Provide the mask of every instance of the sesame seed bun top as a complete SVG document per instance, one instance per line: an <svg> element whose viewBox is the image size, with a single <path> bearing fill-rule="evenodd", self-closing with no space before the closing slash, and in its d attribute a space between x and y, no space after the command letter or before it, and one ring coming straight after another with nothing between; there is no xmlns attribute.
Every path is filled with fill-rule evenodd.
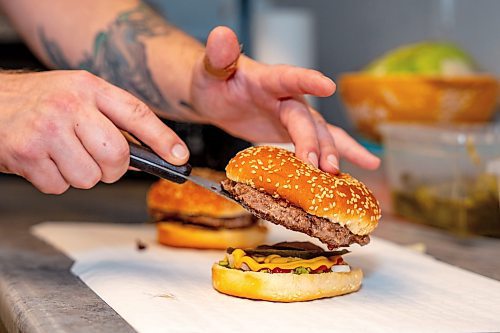
<svg viewBox="0 0 500 333"><path fill-rule="evenodd" d="M239 205L193 183L188 181L182 184L179 184L164 180L160 180L152 184L147 195L147 205L149 209L169 213L192 216L206 216L218 218L231 218L249 214L246 210ZM224 173L205 168L194 168L192 174L213 180L219 182L225 179Z"/></svg>
<svg viewBox="0 0 500 333"><path fill-rule="evenodd" d="M324 172L301 161L292 153L281 148L265 146L251 147L240 152L229 162L226 168L226 176L231 180L249 185L276 198L281 198L286 200L310 214L327 219L346 227L353 233L359 235L367 235L375 229L381 216L381 211L377 201L369 189L362 183L348 174L342 173L335 175Z"/></svg>

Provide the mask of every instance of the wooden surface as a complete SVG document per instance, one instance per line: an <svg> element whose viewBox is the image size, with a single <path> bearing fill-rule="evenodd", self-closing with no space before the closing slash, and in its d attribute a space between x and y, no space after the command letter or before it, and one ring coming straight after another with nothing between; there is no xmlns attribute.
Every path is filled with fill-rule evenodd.
<svg viewBox="0 0 500 333"><path fill-rule="evenodd" d="M147 221L145 196L149 183L136 180L122 181L113 185L100 185L89 191L72 190L61 196L48 196L40 194L28 184L16 178L0 176L0 317L9 331L38 332L93 332L112 331L116 333L132 331L131 327L78 279L69 272L71 261L60 252L32 236L28 231L31 225L44 221L75 221L135 223ZM407 223L396 218L386 212L374 235L405 245L423 244L427 252L442 261L500 280L500 239L475 238L464 240L430 228ZM377 191L377 197L384 198L382 178L371 177L364 180ZM379 183L370 184L373 179L378 179Z"/></svg>

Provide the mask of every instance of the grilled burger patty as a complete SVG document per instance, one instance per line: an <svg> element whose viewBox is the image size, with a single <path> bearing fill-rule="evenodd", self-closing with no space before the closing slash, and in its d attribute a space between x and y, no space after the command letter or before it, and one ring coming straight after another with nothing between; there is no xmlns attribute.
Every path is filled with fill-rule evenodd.
<svg viewBox="0 0 500 333"><path fill-rule="evenodd" d="M232 218L220 218L200 215L196 216L192 216L174 213L169 213L154 209L150 209L150 213L154 220L158 222L160 221L165 222L172 221L212 228L219 228L232 229L243 228L251 226L257 222L257 218L249 214L244 215Z"/></svg>
<svg viewBox="0 0 500 333"><path fill-rule="evenodd" d="M327 245L331 249L348 246L354 243L362 245L368 244L370 239L368 235L358 235L354 234L347 228L323 218L312 215L299 208L292 205L286 200L274 198L270 195L257 190L248 185L227 179L221 182L223 189L255 215L261 218L293 230L305 233L320 240Z"/></svg>

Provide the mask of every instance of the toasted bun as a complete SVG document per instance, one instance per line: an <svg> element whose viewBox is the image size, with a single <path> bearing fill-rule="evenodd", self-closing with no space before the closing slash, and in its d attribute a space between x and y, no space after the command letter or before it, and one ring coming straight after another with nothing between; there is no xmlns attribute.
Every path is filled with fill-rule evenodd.
<svg viewBox="0 0 500 333"><path fill-rule="evenodd" d="M343 173L335 175L324 172L301 161L292 153L280 148L265 146L249 148L238 153L229 163L226 168L226 176L231 180L249 185L274 197L284 199L312 215L324 218L346 227L353 233L359 235L366 235L375 229L381 216L381 211L377 201L369 189L363 184L348 174Z"/></svg>
<svg viewBox="0 0 500 333"><path fill-rule="evenodd" d="M183 184L178 184L164 180L160 180L151 186L147 196L147 205L150 210L156 210L164 212L195 216L199 215L220 218L229 218L249 214L242 207L226 199L191 182L187 182ZM219 182L225 178L224 173L215 171L210 169L195 168L192 173L199 176Z"/></svg>
<svg viewBox="0 0 500 333"><path fill-rule="evenodd" d="M244 271L224 267L217 264L212 265L212 279L213 287L219 292L230 295L244 298L280 302L290 302L307 301L316 299L341 295L353 292L359 290L363 276L362 271L358 269L351 270L350 272L340 273L333 272L317 274L308 274L278 273L274 274L248 271Z"/></svg>
<svg viewBox="0 0 500 333"><path fill-rule="evenodd" d="M247 228L227 229L211 229L190 225L183 224L176 222L157 222L158 242L164 245L186 248L207 249L225 249L229 247L240 248L249 248L254 247L265 242L267 232L267 228L257 223Z"/></svg>

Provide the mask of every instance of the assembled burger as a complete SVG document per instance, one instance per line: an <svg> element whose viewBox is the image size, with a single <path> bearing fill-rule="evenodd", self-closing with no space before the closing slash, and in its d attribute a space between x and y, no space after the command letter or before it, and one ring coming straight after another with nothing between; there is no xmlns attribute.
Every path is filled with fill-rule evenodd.
<svg viewBox="0 0 500 333"><path fill-rule="evenodd" d="M256 216L295 231L302 232L318 239L334 251L326 251L309 243L294 244L292 250L288 243L267 247L265 252L260 249L236 248L228 249L225 258L212 266L212 278L214 288L223 293L236 296L255 299L284 302L304 301L340 295L356 291L360 288L363 275L360 269L353 269L341 257L347 252L335 250L353 244L366 245L369 241L369 235L375 228L381 216L381 211L377 201L365 185L347 174L331 175L300 161L293 153L275 147L261 146L252 147L240 152L231 160L226 168L227 179L222 181L222 188Z"/></svg>
<svg viewBox="0 0 500 333"><path fill-rule="evenodd" d="M252 247L264 242L267 230L260 222L258 218L252 215L239 205L207 190L191 182L179 184L163 180L159 180L151 186L147 196L147 205L150 214L157 224L158 238L159 243L170 246L177 247L205 249L225 249L229 247ZM224 173L208 169L194 168L192 174L218 181L224 179Z"/></svg>

